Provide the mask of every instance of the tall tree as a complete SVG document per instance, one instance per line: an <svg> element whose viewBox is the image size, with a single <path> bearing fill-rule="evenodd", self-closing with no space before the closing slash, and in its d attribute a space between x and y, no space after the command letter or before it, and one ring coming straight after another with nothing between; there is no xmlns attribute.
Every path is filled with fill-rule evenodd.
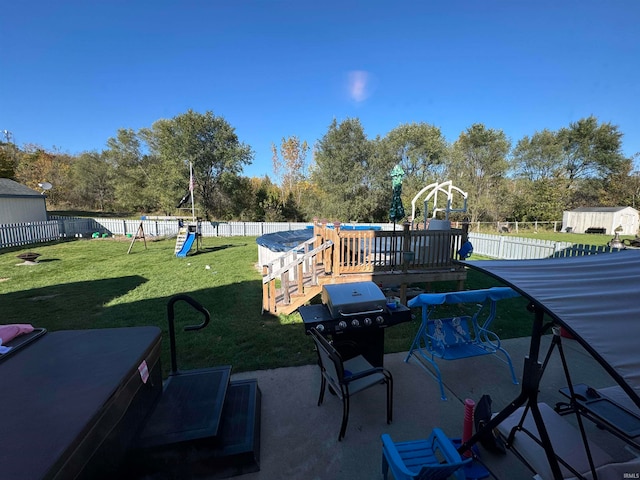
<svg viewBox="0 0 640 480"><path fill-rule="evenodd" d="M438 127L421 122L421 123L402 124L389 132L386 137L394 158L394 165L400 163L406 175L406 182L413 181L422 188L425 184L438 179L443 180L444 166L447 154L447 143Z"/></svg>
<svg viewBox="0 0 640 480"><path fill-rule="evenodd" d="M504 214L501 198L504 193L504 181L509 165L506 157L510 148L510 143L502 130L487 129L483 124L475 123L460 135L454 146L453 160L450 166L451 178L456 180L459 187L469 193L469 214L472 221L491 221L501 218Z"/></svg>
<svg viewBox="0 0 640 480"><path fill-rule="evenodd" d="M604 178L624 168L625 159L621 152L623 134L618 131L618 127L609 123L599 124L596 117L592 116L573 122L568 128L563 128L557 133L562 146L564 155L563 166L567 180L567 186L572 187L577 179L584 178Z"/></svg>
<svg viewBox="0 0 640 480"><path fill-rule="evenodd" d="M447 142L438 127L423 122L400 125L392 130L385 136L384 141L392 160L390 164L384 170L389 178L388 173L394 165L400 164L405 174L402 187L404 204L409 205L411 201L418 192L427 185L435 181L445 181L446 164L449 154ZM384 188L390 188L388 182Z"/></svg>
<svg viewBox="0 0 640 480"><path fill-rule="evenodd" d="M19 154L18 162L16 170L16 180L21 183L35 190L40 190L38 184L45 181L52 184L53 188L47 192L48 201L49 205L60 206L67 205L72 185L69 176L69 171L71 166L72 158L69 154L54 152L50 152L38 146L28 145Z"/></svg>
<svg viewBox="0 0 640 480"><path fill-rule="evenodd" d="M525 136L518 142L512 153L513 159L513 167L517 176L533 181L562 177L563 146L557 134L549 130L545 129L539 132L535 132L531 137Z"/></svg>
<svg viewBox="0 0 640 480"><path fill-rule="evenodd" d="M96 209L103 211L114 206L115 194L114 169L113 165L106 160L105 155L94 152L84 152L75 159L72 165L70 173L73 185L72 190L72 200L75 205L82 208Z"/></svg>
<svg viewBox="0 0 640 480"><path fill-rule="evenodd" d="M502 203L509 206L508 211L505 211L505 219L512 221L528 222L539 221L555 221L562 218L562 214L564 209L564 188L558 188L558 180L551 178L542 178L535 181L531 181L527 179L521 178L512 180L509 185L509 190L510 194L504 197Z"/></svg>
<svg viewBox="0 0 640 480"><path fill-rule="evenodd" d="M260 178L251 178L252 188L252 193L251 197L253 202L251 215L249 217L251 221L260 221L267 222L280 221L282 218L282 203L280 199L281 195L280 188L272 183L268 176Z"/></svg>
<svg viewBox="0 0 640 480"><path fill-rule="evenodd" d="M152 153L159 158L160 168L155 170L155 184L162 189L161 200L164 209L173 209L189 184L189 163L193 163L194 177L194 192L206 219L225 214L221 205L227 199L229 191L224 189L222 183L223 175L239 175L244 165L250 164L254 154L249 146L240 142L233 127L222 117L216 116L210 111L203 114L190 110L169 120L160 120L154 123L151 129L143 131Z"/></svg>
<svg viewBox="0 0 640 480"><path fill-rule="evenodd" d="M338 124L335 118L330 125L328 131L317 144L315 154L315 167L312 172L312 179L324 194L318 215L325 216L329 219L344 221L366 221L370 219L373 206L367 201L369 186L367 179L367 173L371 152L371 146L358 119L347 119Z"/></svg>
<svg viewBox="0 0 640 480"><path fill-rule="evenodd" d="M6 141L8 142L0 142L0 178L5 178L14 179L18 153L17 147L13 143Z"/></svg>
<svg viewBox="0 0 640 480"><path fill-rule="evenodd" d="M153 177L156 165L153 158L143 153L144 144L139 135L133 129L118 129L116 136L107 139L107 149L103 151L103 158L113 166L115 179L114 184L114 193L118 206L126 211L155 211L159 206L159 202L153 188Z"/></svg>
<svg viewBox="0 0 640 480"><path fill-rule="evenodd" d="M277 146L272 143L272 152L273 170L276 178L280 183L282 195L280 204L284 205L289 195L293 195L298 205L301 200L301 195L300 182L304 181L305 175L306 157L309 147L305 139L302 143L297 136L292 136L285 139L283 136L279 151Z"/></svg>

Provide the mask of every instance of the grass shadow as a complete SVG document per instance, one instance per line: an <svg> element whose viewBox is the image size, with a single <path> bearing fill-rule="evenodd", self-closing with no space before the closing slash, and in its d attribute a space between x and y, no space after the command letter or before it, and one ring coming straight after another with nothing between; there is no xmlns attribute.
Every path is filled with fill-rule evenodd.
<svg viewBox="0 0 640 480"><path fill-rule="evenodd" d="M310 364L316 359L312 343L306 334L301 323L282 324L274 315L261 315L261 281L255 280L191 291L187 294L206 308L210 312L211 318L209 325L199 330L185 331L183 327L200 323L203 319L202 314L185 302L178 302L174 304L176 345L179 368L188 370L223 365L232 365L234 372ZM170 357L167 304L172 296L161 297L107 307L100 319L100 326L127 326L154 325L160 327L163 333L163 347L162 362L165 375L170 367Z"/></svg>
<svg viewBox="0 0 640 480"><path fill-rule="evenodd" d="M145 278L135 275L130 276L88 281L67 283L6 293L2 295L3 305L2 319L4 323L30 323L38 327L43 327L49 330L94 328L93 319L102 313L106 303L136 288L146 282ZM83 305L80 309L75 305Z"/></svg>
<svg viewBox="0 0 640 480"><path fill-rule="evenodd" d="M216 252L228 249L228 248L241 247L246 246L246 244L225 244L227 245L222 245L211 247L206 247L200 246L198 250L194 252L189 254L188 256L193 256L201 254Z"/></svg>

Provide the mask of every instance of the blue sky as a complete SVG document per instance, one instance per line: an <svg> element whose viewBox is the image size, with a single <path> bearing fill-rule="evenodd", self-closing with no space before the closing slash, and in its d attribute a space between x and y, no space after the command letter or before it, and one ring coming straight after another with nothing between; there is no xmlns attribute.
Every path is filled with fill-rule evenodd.
<svg viewBox="0 0 640 480"><path fill-rule="evenodd" d="M160 118L170 118L192 109L203 113L210 110L226 119L235 128L240 140L253 148L256 160L243 172L250 177L273 173L270 146L293 134L313 144L325 134L332 120L359 117L368 136L384 135L401 123L426 122L440 127L450 143L475 121L505 132L513 142L544 128L557 129L590 115L614 124L624 133L623 152L629 157L640 150L640 2L636 0L503 0L445 1L262 0L154 1L35 0L5 3L0 10L0 132L8 129L17 145L34 144L74 154L87 150L102 150L119 128L147 128Z"/></svg>

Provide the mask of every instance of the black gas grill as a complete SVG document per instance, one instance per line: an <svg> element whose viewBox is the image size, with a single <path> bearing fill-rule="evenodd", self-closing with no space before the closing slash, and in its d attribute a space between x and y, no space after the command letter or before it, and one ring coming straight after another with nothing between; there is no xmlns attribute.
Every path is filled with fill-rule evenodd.
<svg viewBox="0 0 640 480"><path fill-rule="evenodd" d="M314 327L322 334L333 340L334 345L345 361L361 353L373 366L382 366L384 351L384 328L412 320L410 309L400 304L394 309L387 308L385 295L374 282L357 282L346 284L324 285L322 292L322 304L305 306L298 309L303 320L306 332Z"/></svg>

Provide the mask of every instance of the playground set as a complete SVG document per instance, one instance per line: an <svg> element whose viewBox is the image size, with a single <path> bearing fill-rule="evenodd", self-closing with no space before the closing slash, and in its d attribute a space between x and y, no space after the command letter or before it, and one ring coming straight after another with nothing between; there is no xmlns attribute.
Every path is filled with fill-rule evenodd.
<svg viewBox="0 0 640 480"><path fill-rule="evenodd" d="M174 252L176 257L182 258L187 256L191 249L195 246L197 253L201 247L201 223L202 221L199 217L196 222L192 222L185 225L183 220L179 220L179 231L176 240L176 244Z"/></svg>

